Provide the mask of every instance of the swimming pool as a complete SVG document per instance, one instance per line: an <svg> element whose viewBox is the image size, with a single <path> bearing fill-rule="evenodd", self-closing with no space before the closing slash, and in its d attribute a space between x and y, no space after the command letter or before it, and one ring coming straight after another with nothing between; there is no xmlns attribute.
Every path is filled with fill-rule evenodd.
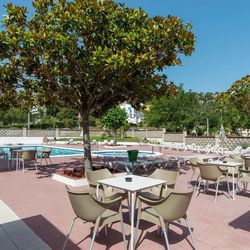
<svg viewBox="0 0 250 250"><path fill-rule="evenodd" d="M1 147L5 150L4 151L10 155L10 148L20 147L23 149L27 150L31 149L35 150L40 151L48 149L52 149L51 154L50 156L55 157L68 156L72 156L72 155L76 156L79 155L83 155L84 151L80 149L61 148L57 147L39 146L29 146L17 145L19 146L15 146L5 147L7 146ZM38 154L39 156L39 151Z"/></svg>
<svg viewBox="0 0 250 250"><path fill-rule="evenodd" d="M8 146L0 147L4 149L4 151L10 155L10 148L20 147L23 149L27 149L27 150L31 149L35 150L40 151L47 149L52 149L51 154L52 157L72 156L81 156L84 154L84 150L82 149L63 148L59 147L45 146L25 146L22 145L18 146ZM92 155L94 156L109 157L127 157L128 155L126 150L107 150L103 151L92 151ZM160 154L156 152L144 151L139 151L138 157L145 157L156 156ZM38 154L39 156L39 151Z"/></svg>

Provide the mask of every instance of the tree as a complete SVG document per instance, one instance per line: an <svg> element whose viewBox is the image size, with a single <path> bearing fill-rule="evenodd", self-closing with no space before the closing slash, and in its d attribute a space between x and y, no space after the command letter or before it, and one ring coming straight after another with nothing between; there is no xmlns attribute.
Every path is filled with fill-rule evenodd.
<svg viewBox="0 0 250 250"><path fill-rule="evenodd" d="M149 110L145 112L145 119L146 123L150 126L158 127L164 127L168 131L183 131L184 128L191 132L194 128L201 133L203 133L206 126L206 119L208 118L212 121L211 125L214 127L218 127L219 117L218 112L216 109L215 94L211 93L198 93L190 91L186 92L184 91L182 86L180 86L176 89L174 94L167 91L165 95L159 98L154 98L152 102L149 105Z"/></svg>
<svg viewBox="0 0 250 250"><path fill-rule="evenodd" d="M11 125L15 124L22 125L26 123L27 121L27 113L21 111L21 110L17 108L13 108L6 111L2 110L0 110L0 122L4 125Z"/></svg>
<svg viewBox="0 0 250 250"><path fill-rule="evenodd" d="M168 90L165 94L165 95L159 98L153 98L152 102L150 102L149 107L149 109L145 112L144 117L145 121L147 125L159 128L159 127L163 127L168 131L179 131L183 130L183 123L182 125L183 117L182 111L183 109L183 103L182 101L184 93L182 86L175 88L175 93L170 93Z"/></svg>
<svg viewBox="0 0 250 250"><path fill-rule="evenodd" d="M28 20L26 8L10 4L6 6L7 14L3 22L3 29L0 33L0 102L5 104L5 106L21 104L23 108L34 106L53 104L59 100L69 107L76 109L81 114L83 130L85 169L91 169L91 153L89 131L89 116L99 117L105 113L108 109L121 102L127 101L135 107L150 100L152 96L164 94L168 87L167 78L161 71L167 66L181 65L179 54L190 56L194 49L194 36L190 23L183 24L181 19L173 16L163 17L150 17L141 9L131 9L110 0L103 1L91 0L86 1L72 0L33 0L33 6L36 12Z"/></svg>
<svg viewBox="0 0 250 250"><path fill-rule="evenodd" d="M115 107L110 109L106 112L106 114L101 118L101 122L106 128L111 129L112 129L114 134L114 145L117 145L117 130L120 128L124 127L127 123L127 115L126 111L122 109L118 106Z"/></svg>
<svg viewBox="0 0 250 250"><path fill-rule="evenodd" d="M220 110L223 117L223 122L225 122L231 131L235 133L239 128L250 127L250 76L247 75L241 79L234 82L229 89L225 92L221 92L217 97L217 105Z"/></svg>
<svg viewBox="0 0 250 250"><path fill-rule="evenodd" d="M223 100L231 105L239 111L241 115L248 119L249 122L250 118L250 76L248 75L241 79L234 82L229 89L225 94L218 97L219 98L223 99Z"/></svg>

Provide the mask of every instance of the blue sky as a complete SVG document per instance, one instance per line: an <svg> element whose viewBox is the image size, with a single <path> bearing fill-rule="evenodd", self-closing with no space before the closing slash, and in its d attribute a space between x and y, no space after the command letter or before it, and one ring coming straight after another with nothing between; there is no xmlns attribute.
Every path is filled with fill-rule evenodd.
<svg viewBox="0 0 250 250"><path fill-rule="evenodd" d="M175 15L181 18L185 22L191 22L193 26L193 31L196 37L196 51L189 57L183 58L183 65L179 67L166 68L164 72L168 75L168 79L178 84L181 82L186 90L192 89L193 91L204 92L210 91L213 92L227 90L233 82L250 73L250 17L249 13L250 7L250 0L244 0L184 0L124 0L123 2L129 7L137 8L142 7L150 16L159 15L164 16L171 15ZM11 3L24 5L31 9L31 0L12 0ZM9 2L8 0L1 0L0 15L4 15L3 5Z"/></svg>

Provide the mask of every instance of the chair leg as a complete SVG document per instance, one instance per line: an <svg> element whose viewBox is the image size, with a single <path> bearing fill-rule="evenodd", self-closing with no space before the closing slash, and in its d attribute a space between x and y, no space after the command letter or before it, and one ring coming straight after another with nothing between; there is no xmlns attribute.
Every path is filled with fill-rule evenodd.
<svg viewBox="0 0 250 250"><path fill-rule="evenodd" d="M71 223L66 237L62 250L66 249L65 248L70 235L75 221L78 217L75 217L72 221Z"/></svg>
<svg viewBox="0 0 250 250"><path fill-rule="evenodd" d="M94 231L91 241L90 250L94 249L93 248L94 241L96 236L96 231Z"/></svg>
<svg viewBox="0 0 250 250"><path fill-rule="evenodd" d="M187 226L192 239L193 243L195 247L195 250L198 250L199 249L194 236L189 224L187 218L185 220Z"/></svg>
<svg viewBox="0 0 250 250"><path fill-rule="evenodd" d="M22 160L23 174L24 172L24 160Z"/></svg>
<svg viewBox="0 0 250 250"><path fill-rule="evenodd" d="M98 217L95 223L93 234L92 239L91 238L90 250L94 249L93 248L94 241L96 236L97 233L98 235L98 231L100 222L100 217Z"/></svg>
<svg viewBox="0 0 250 250"><path fill-rule="evenodd" d="M51 167L53 166L51 165L53 165L50 157L47 159L49 159Z"/></svg>
<svg viewBox="0 0 250 250"><path fill-rule="evenodd" d="M106 225L104 226L105 236L109 235L108 234L108 233L107 229L108 225Z"/></svg>
<svg viewBox="0 0 250 250"><path fill-rule="evenodd" d="M123 238L124 246L124 250L126 249L126 241L124 229L123 217L122 212L122 208L120 205L119 211L121 223L121 230Z"/></svg>
<svg viewBox="0 0 250 250"><path fill-rule="evenodd" d="M219 180L217 180L216 184L216 188L215 199L215 203L217 199L218 188L219 184Z"/></svg>
<svg viewBox="0 0 250 250"><path fill-rule="evenodd" d="M35 160L34 164L36 169L36 173L37 171L37 164Z"/></svg>
<svg viewBox="0 0 250 250"><path fill-rule="evenodd" d="M140 219L141 218L137 217L137 221L136 225L135 236L134 235L135 239L135 243L137 240L138 231L139 225Z"/></svg>
<svg viewBox="0 0 250 250"><path fill-rule="evenodd" d="M163 228L162 229L164 236L166 244L168 250L170 250L169 242L168 239L167 235L166 230L167 229Z"/></svg>
<svg viewBox="0 0 250 250"><path fill-rule="evenodd" d="M202 180L199 180L198 187L197 186L196 198L198 196L200 188L200 183L201 185Z"/></svg>

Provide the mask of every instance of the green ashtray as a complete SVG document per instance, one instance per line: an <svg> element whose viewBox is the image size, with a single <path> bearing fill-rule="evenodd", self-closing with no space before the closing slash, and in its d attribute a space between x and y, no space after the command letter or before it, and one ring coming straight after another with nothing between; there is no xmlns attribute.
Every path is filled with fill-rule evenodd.
<svg viewBox="0 0 250 250"><path fill-rule="evenodd" d="M227 163L227 161L225 160L223 160L223 163Z"/></svg>

